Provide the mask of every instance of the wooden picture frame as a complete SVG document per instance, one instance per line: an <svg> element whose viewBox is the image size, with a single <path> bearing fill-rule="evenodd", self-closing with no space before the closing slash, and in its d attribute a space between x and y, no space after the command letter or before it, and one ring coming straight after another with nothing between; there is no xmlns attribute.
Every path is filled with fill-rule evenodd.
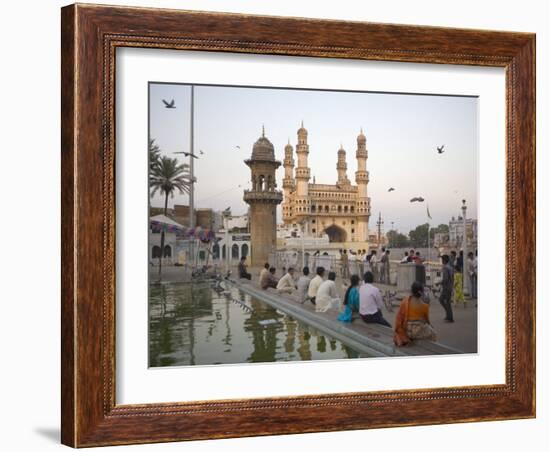
<svg viewBox="0 0 550 452"><path fill-rule="evenodd" d="M62 443L76 447L204 439L508 419L535 417L535 34L443 28L152 9L83 5L76 4L62 8L62 382ZM115 104L115 51L119 46L209 51L503 67L506 71L506 383L498 385L317 395L309 396L116 406L115 399Z"/></svg>

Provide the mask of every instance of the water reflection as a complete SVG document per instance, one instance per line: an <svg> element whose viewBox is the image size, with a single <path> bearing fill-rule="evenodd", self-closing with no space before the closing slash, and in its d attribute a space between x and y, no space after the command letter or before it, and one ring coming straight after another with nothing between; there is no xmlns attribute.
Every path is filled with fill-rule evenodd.
<svg viewBox="0 0 550 452"><path fill-rule="evenodd" d="M192 284L171 283L150 286L149 301L149 366L156 367L183 365L199 365L256 362L293 361L327 359L358 358L358 353L341 343L323 335L257 299L253 298L234 288L222 293L214 290L208 283Z"/></svg>

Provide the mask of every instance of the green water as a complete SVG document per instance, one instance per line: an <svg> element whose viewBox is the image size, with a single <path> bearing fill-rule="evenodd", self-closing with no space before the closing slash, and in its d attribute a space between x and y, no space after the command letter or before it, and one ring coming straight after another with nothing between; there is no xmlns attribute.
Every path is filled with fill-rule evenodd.
<svg viewBox="0 0 550 452"><path fill-rule="evenodd" d="M170 283L150 286L149 301L149 367L249 363L358 358L359 354L345 345L322 334L304 324L233 287L226 293L217 293L209 283L191 284Z"/></svg>

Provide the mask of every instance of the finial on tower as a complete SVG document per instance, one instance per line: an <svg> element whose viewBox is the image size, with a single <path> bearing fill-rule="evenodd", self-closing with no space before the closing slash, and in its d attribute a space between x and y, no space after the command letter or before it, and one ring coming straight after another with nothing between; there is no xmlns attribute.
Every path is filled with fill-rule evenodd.
<svg viewBox="0 0 550 452"><path fill-rule="evenodd" d="M262 126L262 137L265 137L265 128L263 123Z"/></svg>
<svg viewBox="0 0 550 452"><path fill-rule="evenodd" d="M301 128L304 128L304 122L302 118L301 124Z"/></svg>
<svg viewBox="0 0 550 452"><path fill-rule="evenodd" d="M361 126L360 130L360 134L363 134L363 129Z"/></svg>

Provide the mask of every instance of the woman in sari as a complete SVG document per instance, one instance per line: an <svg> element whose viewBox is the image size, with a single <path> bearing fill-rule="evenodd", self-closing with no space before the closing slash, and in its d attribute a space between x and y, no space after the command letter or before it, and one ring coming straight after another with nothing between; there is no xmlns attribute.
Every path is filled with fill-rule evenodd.
<svg viewBox="0 0 550 452"><path fill-rule="evenodd" d="M350 285L346 291L343 303L344 309L338 316L338 320L344 322L352 322L353 311L359 311L359 293L358 289L359 285L359 279L358 275L354 274L351 277L351 281Z"/></svg>
<svg viewBox="0 0 550 452"><path fill-rule="evenodd" d="M456 264L454 270L455 268L454 279L454 293L455 297L454 301L457 305L461 302L465 308L466 307L466 303L464 295L463 286L463 278L462 267L460 264Z"/></svg>
<svg viewBox="0 0 550 452"><path fill-rule="evenodd" d="M421 339L436 340L435 332L430 323L429 316L429 304L425 303L422 298L424 291L423 285L419 282L414 282L411 287L411 294L403 300L396 316L394 331L394 343L398 346L402 346L406 345L415 339Z"/></svg>

